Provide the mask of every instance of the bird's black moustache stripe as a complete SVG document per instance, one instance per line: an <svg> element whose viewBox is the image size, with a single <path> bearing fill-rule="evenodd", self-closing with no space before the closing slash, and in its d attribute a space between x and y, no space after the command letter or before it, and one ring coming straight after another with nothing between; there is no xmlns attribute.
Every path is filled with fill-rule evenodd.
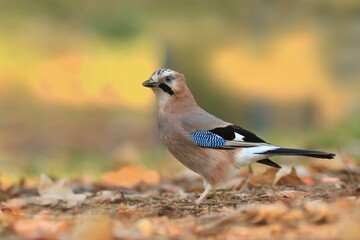
<svg viewBox="0 0 360 240"><path fill-rule="evenodd" d="M167 85L163 83L160 83L158 87L164 91L165 92L172 96L173 94L174 96L174 93L171 88Z"/></svg>

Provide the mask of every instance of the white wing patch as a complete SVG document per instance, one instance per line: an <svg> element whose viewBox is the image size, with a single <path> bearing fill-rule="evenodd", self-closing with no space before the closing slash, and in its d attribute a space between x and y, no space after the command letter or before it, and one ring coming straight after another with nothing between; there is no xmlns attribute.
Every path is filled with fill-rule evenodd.
<svg viewBox="0 0 360 240"><path fill-rule="evenodd" d="M225 144L225 146L230 147L247 147L264 146L269 146L269 144L261 142L248 142L244 141L245 136L244 136L240 134L235 132L235 138L232 140L227 140Z"/></svg>
<svg viewBox="0 0 360 240"><path fill-rule="evenodd" d="M261 154L263 153L270 150L274 150L279 148L279 147L271 145L261 145L263 146L252 147L239 149L235 155L235 166L237 167L241 167L241 166L250 164L259 160L261 160L269 157L271 155L269 154Z"/></svg>
<svg viewBox="0 0 360 240"><path fill-rule="evenodd" d="M244 136L240 134L235 132L235 137L233 141L244 141Z"/></svg>

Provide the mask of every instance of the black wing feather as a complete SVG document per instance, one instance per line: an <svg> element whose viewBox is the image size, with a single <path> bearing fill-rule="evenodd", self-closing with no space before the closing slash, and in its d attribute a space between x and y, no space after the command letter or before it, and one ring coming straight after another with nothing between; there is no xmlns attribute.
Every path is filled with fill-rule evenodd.
<svg viewBox="0 0 360 240"><path fill-rule="evenodd" d="M227 140L231 140L235 139L235 133L237 133L245 137L242 139L246 142L263 143L268 143L249 131L242 128L238 126L234 125L229 125L225 127L216 128L210 131L220 136L224 139Z"/></svg>
<svg viewBox="0 0 360 240"><path fill-rule="evenodd" d="M257 162L262 164L270 166L276 168L280 169L282 167L276 163L272 161L268 158L266 159L258 160Z"/></svg>
<svg viewBox="0 0 360 240"><path fill-rule="evenodd" d="M228 140L233 140L235 138L235 134L233 128L232 129L230 124L229 126L216 128L212 130L210 130L211 132L216 134L223 138L223 139Z"/></svg>

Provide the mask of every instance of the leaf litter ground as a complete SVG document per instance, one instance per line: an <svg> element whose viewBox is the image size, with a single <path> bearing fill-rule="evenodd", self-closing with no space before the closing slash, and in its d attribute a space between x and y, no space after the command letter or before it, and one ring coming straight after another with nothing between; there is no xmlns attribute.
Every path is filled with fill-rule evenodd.
<svg viewBox="0 0 360 240"><path fill-rule="evenodd" d="M242 173L234 180L231 188L212 193L203 204L196 205L195 201L203 189L201 179L185 173L173 178L163 178L155 171L149 171L137 166L127 166L117 171L106 173L99 182L80 180L53 180L43 174L36 185L26 183L26 179L16 184L1 189L0 233L1 239L194 239L202 238L217 239L304 239L360 239L360 169L354 160L344 164L333 163L326 161L327 164L315 164L306 168L285 168L279 171L270 168L258 173L250 172Z"/></svg>

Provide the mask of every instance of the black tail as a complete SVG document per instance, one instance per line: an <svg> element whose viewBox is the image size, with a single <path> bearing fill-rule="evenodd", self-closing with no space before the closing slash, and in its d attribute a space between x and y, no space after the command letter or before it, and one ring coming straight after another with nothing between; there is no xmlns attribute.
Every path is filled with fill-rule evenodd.
<svg viewBox="0 0 360 240"><path fill-rule="evenodd" d="M279 149L270 150L263 153L262 154L284 155L294 155L311 157L318 158L333 159L335 155L336 154L319 151L311 150L294 149L290 148L277 148Z"/></svg>

